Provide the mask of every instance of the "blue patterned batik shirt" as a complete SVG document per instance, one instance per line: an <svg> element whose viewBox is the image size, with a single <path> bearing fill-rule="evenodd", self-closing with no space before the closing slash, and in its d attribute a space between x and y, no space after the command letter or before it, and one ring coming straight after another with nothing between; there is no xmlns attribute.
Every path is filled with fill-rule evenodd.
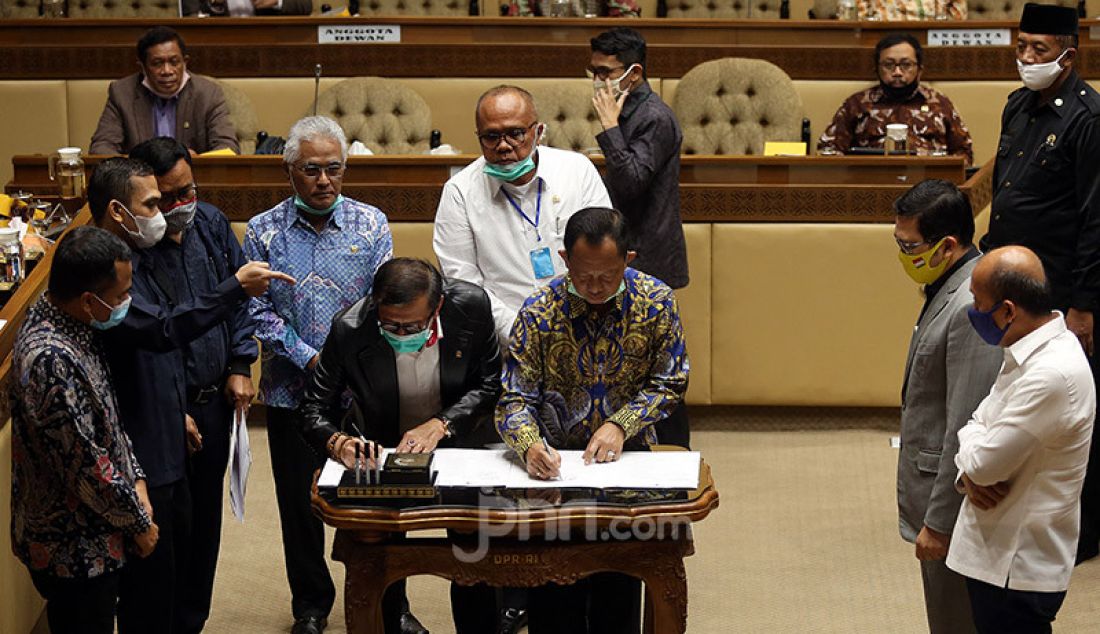
<svg viewBox="0 0 1100 634"><path fill-rule="evenodd" d="M29 310L14 344L9 395L12 417L12 451L11 532L13 552L30 570L64 578L91 578L120 569L126 560L128 539L148 529L152 521L136 495L135 482L145 477L137 462L129 439L121 428L114 389L99 334L52 304L47 298L40 298Z"/></svg>
<svg viewBox="0 0 1100 634"><path fill-rule="evenodd" d="M323 345L335 315L371 292L374 274L381 265L392 257L392 238L385 215L378 208L346 198L329 217L320 234L301 216L291 197L275 207L249 220L244 246L245 258L268 262L273 270L284 272L298 280L296 286L275 279L266 293L251 300L250 311L256 322L255 335L262 344L262 376L260 382L260 398L268 406L296 409L308 376L307 365Z"/></svg>
<svg viewBox="0 0 1100 634"><path fill-rule="evenodd" d="M682 400L688 384L689 366L677 303L671 288L655 278L627 267L625 275L625 291L614 299L614 307L601 317L584 300L568 292L565 277L558 278L526 300L513 326L503 377L503 393L496 411L496 425L503 440L522 457L543 435L555 448L584 449L593 433L607 421L617 424L625 431L626 448L638 449L657 442L653 424L667 417Z"/></svg>

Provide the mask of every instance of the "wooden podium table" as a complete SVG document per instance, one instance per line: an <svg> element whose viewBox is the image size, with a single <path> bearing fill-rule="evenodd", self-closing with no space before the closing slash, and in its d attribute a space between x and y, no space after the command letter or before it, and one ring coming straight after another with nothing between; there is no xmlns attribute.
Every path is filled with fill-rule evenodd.
<svg viewBox="0 0 1100 634"><path fill-rule="evenodd" d="M988 204L991 196L992 162L968 180L961 157L816 157L702 156L681 156L681 205L683 220L690 222L863 222L884 223L893 221L892 202L917 182L938 177L956 183L969 195L976 214ZM350 158L342 192L347 196L372 204L384 211L391 222L433 222L444 183L452 174L477 158L473 155L448 156L375 156ZM218 206L232 221L244 222L291 195L280 156L239 156L235 157L196 157L193 170L201 199ZM57 184L49 180L45 155L13 157L14 174L5 191L26 191L45 195L58 193ZM88 174L103 157L85 157ZM603 157L597 156L592 159L602 169Z"/></svg>
<svg viewBox="0 0 1100 634"><path fill-rule="evenodd" d="M346 565L345 598L346 623L349 634L382 634L382 593L391 583L412 575L427 574L443 577L464 586L482 582L494 586L533 587L549 583L570 584L602 570L620 572L642 579L646 587L645 632L662 634L685 633L687 621L687 580L682 558L693 554L691 523L704 519L718 504L718 494L706 462L700 466L699 487L693 491L605 491L590 489L490 489L441 489L441 500L433 505L403 508L337 506L313 484L313 511L326 523L337 528L332 557ZM453 538L390 539L394 534L427 529L449 529Z"/></svg>
<svg viewBox="0 0 1100 634"><path fill-rule="evenodd" d="M306 17L143 19L21 19L0 21L0 79L113 79L134 72L134 44L146 29L161 24L175 28L185 37L194 69L222 77L312 77L315 65L322 63L326 76L381 75L391 77L528 77L534 68L541 77L581 77L590 52L589 39L624 22L617 18L430 17L401 16L344 18ZM803 20L660 19L629 19L629 25L644 34L651 51L647 72L651 77L677 78L704 61L725 57L762 58L781 67L795 79L868 80L874 44L885 34L902 29L926 43L929 30L955 29L974 30L1007 29L1013 44L1018 21L910 22ZM928 46L925 52L925 80L1017 80L1012 46ZM398 42L319 44L320 28L330 26L399 27ZM1081 48L1075 65L1085 78L1100 77L1100 65L1093 61L1100 46L1088 35L1096 20L1081 20Z"/></svg>

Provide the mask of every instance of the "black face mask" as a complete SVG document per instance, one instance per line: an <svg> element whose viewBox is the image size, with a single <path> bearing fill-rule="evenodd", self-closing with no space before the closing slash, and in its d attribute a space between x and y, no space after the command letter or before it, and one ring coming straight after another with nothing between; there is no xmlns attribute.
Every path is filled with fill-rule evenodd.
<svg viewBox="0 0 1100 634"><path fill-rule="evenodd" d="M912 82L901 87L895 87L880 80L880 85L886 97L891 101L904 102L911 98L915 93L919 85L919 79Z"/></svg>

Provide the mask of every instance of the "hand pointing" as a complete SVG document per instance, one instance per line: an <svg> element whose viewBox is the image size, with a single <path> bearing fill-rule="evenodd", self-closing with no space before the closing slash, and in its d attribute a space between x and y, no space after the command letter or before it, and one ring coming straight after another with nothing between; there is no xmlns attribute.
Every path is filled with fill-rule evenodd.
<svg viewBox="0 0 1100 634"><path fill-rule="evenodd" d="M284 273L271 270L268 262L258 261L252 261L241 267L235 275L247 295L251 297L256 297L266 292L272 280L277 278L290 284L296 284L296 279Z"/></svg>

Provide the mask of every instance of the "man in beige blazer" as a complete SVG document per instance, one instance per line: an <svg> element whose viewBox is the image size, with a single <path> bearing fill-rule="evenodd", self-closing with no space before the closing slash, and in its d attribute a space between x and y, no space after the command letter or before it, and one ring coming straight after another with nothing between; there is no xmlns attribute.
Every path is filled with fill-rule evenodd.
<svg viewBox="0 0 1100 634"><path fill-rule="evenodd" d="M946 567L945 559L963 496L956 491L954 458L958 448L957 430L964 426L980 401L987 395L1003 359L997 348L985 344L971 326L966 312L973 302L969 287L971 273L981 255L972 242L975 229L970 201L954 184L940 179L919 183L895 202L895 238L899 247L899 259L907 274L924 289L925 301L910 342L902 393L901 438L897 483L900 535L915 546L915 555L920 561L929 629L933 634L975 632L964 578Z"/></svg>
<svg viewBox="0 0 1100 634"><path fill-rule="evenodd" d="M111 82L107 101L90 145L90 154L126 154L137 144L159 136L170 136L181 142L195 154L225 148L239 153L240 149L221 88L212 79L188 73L186 46L180 35L169 27L154 27L145 33L137 44L138 61L142 71Z"/></svg>

